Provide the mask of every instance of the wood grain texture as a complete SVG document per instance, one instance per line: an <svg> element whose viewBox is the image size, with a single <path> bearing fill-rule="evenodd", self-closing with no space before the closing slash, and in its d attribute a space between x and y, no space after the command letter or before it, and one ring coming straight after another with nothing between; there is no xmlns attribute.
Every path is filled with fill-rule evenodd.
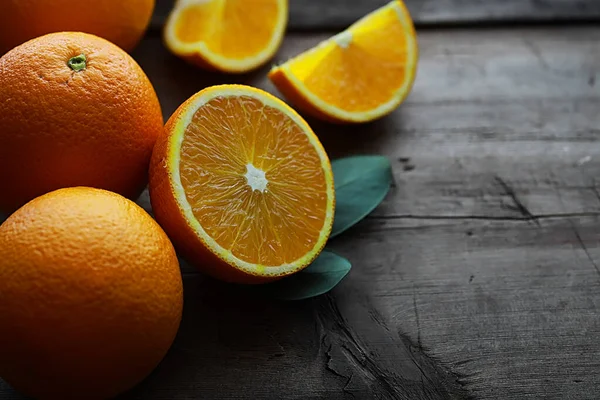
<svg viewBox="0 0 600 400"><path fill-rule="evenodd" d="M240 289L206 279L184 263L185 297L184 321L171 352L151 377L121 399L469 399L596 399L600 390L600 201L599 108L600 28L465 29L420 32L421 57L417 81L406 103L390 116L378 122L354 127L340 127L309 120L333 157L372 153L385 154L392 160L396 184L383 204L366 220L330 243L332 248L353 262L353 271L330 295L297 303L268 302ZM247 83L278 94L265 77L267 68L239 78L198 71L166 52L157 34L148 36L134 54L157 88L166 118L194 92L216 83ZM325 35L295 35L288 36L276 60L283 60L321 41ZM22 399L0 383L0 398ZM139 202L150 211L147 194Z"/></svg>
<svg viewBox="0 0 600 400"><path fill-rule="evenodd" d="M414 20L417 25L462 24L472 23L525 22L595 20L600 19L600 2L595 0L423 0L404 0ZM322 29L342 29L368 13L390 1L391 0L289 0L290 8L289 28L293 30ZM152 23L154 27L161 27L174 4L175 0L157 0L156 10Z"/></svg>

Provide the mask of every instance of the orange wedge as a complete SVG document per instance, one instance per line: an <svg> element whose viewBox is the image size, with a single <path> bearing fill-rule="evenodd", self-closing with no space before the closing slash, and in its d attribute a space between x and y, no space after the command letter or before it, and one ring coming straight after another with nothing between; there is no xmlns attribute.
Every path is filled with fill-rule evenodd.
<svg viewBox="0 0 600 400"><path fill-rule="evenodd" d="M410 15L401 0L392 2L369 14L342 32L311 49L272 69L269 74L269 78L286 97L300 109L318 118L340 123L358 123L372 121L393 111L406 97L410 91L415 78L418 55L418 48L415 31Z"/></svg>
<svg viewBox="0 0 600 400"><path fill-rule="evenodd" d="M150 170L150 196L155 216L186 259L214 277L231 282L244 283L268 282L294 273L309 265L322 250L331 232L335 202L332 170L328 156L313 131L301 117L282 101L261 90L241 85L222 85L204 89L183 103L166 124L166 134L158 140L153 155Z"/></svg>
<svg viewBox="0 0 600 400"><path fill-rule="evenodd" d="M199 66L224 72L241 73L257 68L271 59L281 44L288 19L288 0L178 0L166 23L164 30L164 40L168 48L175 54Z"/></svg>

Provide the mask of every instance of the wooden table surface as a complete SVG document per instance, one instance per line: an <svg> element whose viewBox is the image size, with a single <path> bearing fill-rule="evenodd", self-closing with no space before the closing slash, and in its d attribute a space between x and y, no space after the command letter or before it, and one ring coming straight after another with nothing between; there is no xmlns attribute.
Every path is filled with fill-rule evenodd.
<svg viewBox="0 0 600 400"><path fill-rule="evenodd" d="M413 0L406 2L416 19L421 53L417 81L407 101L389 117L368 125L339 127L308 119L333 158L354 154L386 154L393 162L395 186L382 205L368 218L330 244L353 263L353 270L332 293L312 300L290 303L265 301L204 277L182 262L185 286L184 318L177 339L164 361L147 380L120 399L600 399L600 118L600 48L600 2L596 0ZM246 83L279 94L265 77L268 67L244 76L226 76L197 70L168 53L161 42L159 29L171 1L159 1L152 29L133 54L155 84L166 118L188 97L206 86L219 83ZM316 44L340 27L386 1L372 0L291 0L291 30L274 62L282 61ZM0 399L23 399L0 381ZM139 201L150 211L147 195Z"/></svg>

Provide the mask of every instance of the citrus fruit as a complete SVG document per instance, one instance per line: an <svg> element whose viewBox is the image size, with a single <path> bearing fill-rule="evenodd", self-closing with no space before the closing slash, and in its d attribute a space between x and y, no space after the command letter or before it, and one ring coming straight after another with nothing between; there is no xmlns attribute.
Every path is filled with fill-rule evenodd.
<svg viewBox="0 0 600 400"><path fill-rule="evenodd" d="M0 9L0 55L16 46L36 37L51 33L65 31L79 31L97 35L110 41L128 51L132 50L144 34L150 21L154 7L155 0L96 0L92 1L70 0L3 0Z"/></svg>
<svg viewBox="0 0 600 400"><path fill-rule="evenodd" d="M304 120L282 101L258 89L237 85L222 85L208 88L194 95L178 108L166 125L166 134L157 141L150 167L150 196L155 216L178 248L189 261L216 278L236 283L257 283L270 281L289 275L309 265L322 249L331 232L335 203L332 171L328 157L318 139Z"/></svg>
<svg viewBox="0 0 600 400"><path fill-rule="evenodd" d="M415 33L410 15L402 2L395 0L361 19L346 30L321 43L317 46L272 69L269 74L269 78L284 95L301 110L318 118L339 123L356 123L372 121L393 111L407 97L415 78L418 55L418 48Z"/></svg>
<svg viewBox="0 0 600 400"><path fill-rule="evenodd" d="M288 0L179 0L170 14L164 29L164 39L167 46L173 53L199 66L225 72L241 73L257 68L272 58L282 41L288 18Z"/></svg>
<svg viewBox="0 0 600 400"><path fill-rule="evenodd" d="M147 171L154 143L163 130L163 120L159 102L151 83L136 62L124 51L107 41L93 35L78 33L54 33L37 38L15 48L0 58L0 211L10 212L36 197L53 190L65 187L88 186L110 190L132 198L139 195L147 183Z"/></svg>
<svg viewBox="0 0 600 400"><path fill-rule="evenodd" d="M0 376L16 389L34 398L47 399L106 399L132 387L151 372L167 352L178 330L182 311L182 281L175 250L163 230L144 210L131 201L111 192L96 189L80 187L57 190L35 199L17 211L0 226Z"/></svg>

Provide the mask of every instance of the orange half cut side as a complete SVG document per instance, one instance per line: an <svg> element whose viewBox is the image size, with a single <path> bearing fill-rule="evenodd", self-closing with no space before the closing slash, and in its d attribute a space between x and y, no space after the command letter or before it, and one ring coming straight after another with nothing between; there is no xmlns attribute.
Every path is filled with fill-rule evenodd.
<svg viewBox="0 0 600 400"><path fill-rule="evenodd" d="M272 58L282 42L288 18L288 0L178 0L168 18L164 30L164 40L168 48L175 54L199 66L226 72L241 73L257 68Z"/></svg>
<svg viewBox="0 0 600 400"><path fill-rule="evenodd" d="M402 2L395 0L362 18L346 30L282 64L273 68L269 74L270 79L285 96L302 110L316 117L339 123L356 123L372 121L391 112L403 101L410 91L415 78L418 55L418 48L415 31L410 15Z"/></svg>
<svg viewBox="0 0 600 400"><path fill-rule="evenodd" d="M282 101L260 90L240 85L223 85L206 89L193 96L178 109L166 125L167 135L158 142L154 152L150 174L150 193L155 216L187 259L211 275L232 282L249 283L270 281L293 273L309 265L322 250L331 232L335 203L332 171L328 157L318 139L303 119Z"/></svg>

